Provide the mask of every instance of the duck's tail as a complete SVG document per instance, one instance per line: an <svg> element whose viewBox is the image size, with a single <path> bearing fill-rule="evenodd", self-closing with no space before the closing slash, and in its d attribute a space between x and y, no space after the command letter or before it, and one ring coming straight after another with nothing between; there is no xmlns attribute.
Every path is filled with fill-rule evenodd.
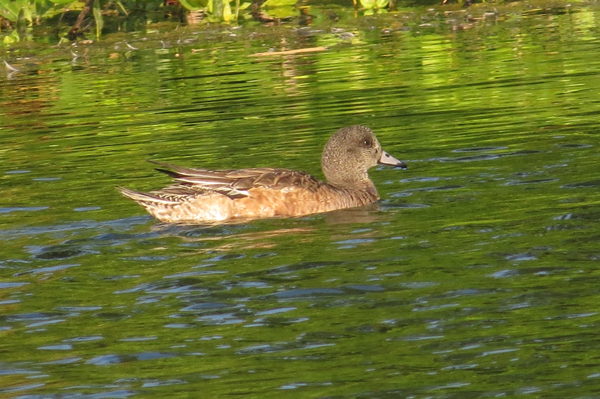
<svg viewBox="0 0 600 399"><path fill-rule="evenodd" d="M140 204L144 206L148 206L161 204L166 205L174 205L179 202L171 200L170 199L148 193L141 192L122 187L117 187L117 189L126 197L131 199Z"/></svg>

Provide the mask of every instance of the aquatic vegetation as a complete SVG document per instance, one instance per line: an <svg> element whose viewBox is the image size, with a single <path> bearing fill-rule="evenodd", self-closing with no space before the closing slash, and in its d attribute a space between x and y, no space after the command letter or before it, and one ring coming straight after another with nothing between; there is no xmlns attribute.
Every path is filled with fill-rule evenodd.
<svg viewBox="0 0 600 399"><path fill-rule="evenodd" d="M287 21L297 17L309 24L311 19L310 6L297 0L162 0L136 1L89 0L0 0L0 21L2 27L11 31L10 35L4 37L4 44L12 44L21 40L30 32L32 26L44 23L58 30L61 36L73 40L85 33L94 32L96 37L100 37L102 33L138 29L149 23L164 21L165 18L194 25L199 23L220 22L228 23L242 19L252 19L262 22L276 22ZM360 9L366 14L383 11L395 3L389 0L347 0L347 4L341 7Z"/></svg>
<svg viewBox="0 0 600 399"><path fill-rule="evenodd" d="M83 6L82 2L67 0L38 0L34 1L28 0L0 0L0 16L5 19L11 22L18 22L24 20L31 24L35 21L39 22L40 19L52 18L56 15L64 12L68 9L74 11L80 10Z"/></svg>
<svg viewBox="0 0 600 399"><path fill-rule="evenodd" d="M64 25L73 26L69 32L69 38L73 39L81 29L87 30L93 26L97 37L101 35L106 19L117 20L139 21L139 25L149 22L164 20L165 16L183 20L185 15L191 17L188 22L195 23L199 20L205 20L209 22L230 22L238 19L240 12L250 6L250 2L245 2L241 0L193 0L171 1L158 0L138 1L88 0L83 1L63 0L0 0L0 19L2 27L19 31L4 39L6 43L12 43L20 40L27 29L33 25L38 25L43 21L55 22L58 27ZM278 5L282 0L267 0ZM87 17L90 10L92 17ZM286 4L290 1L284 0Z"/></svg>
<svg viewBox="0 0 600 399"><path fill-rule="evenodd" d="M238 19L241 10L247 9L250 5L249 1L241 3L241 0L235 0L231 1L227 0L181 0L180 4L192 13L196 12L200 12L206 15L207 18L211 21L218 21L229 22Z"/></svg>
<svg viewBox="0 0 600 399"><path fill-rule="evenodd" d="M367 14L371 14L375 10L382 10L386 8L390 4L390 0L359 0L360 4L364 9L368 10Z"/></svg>

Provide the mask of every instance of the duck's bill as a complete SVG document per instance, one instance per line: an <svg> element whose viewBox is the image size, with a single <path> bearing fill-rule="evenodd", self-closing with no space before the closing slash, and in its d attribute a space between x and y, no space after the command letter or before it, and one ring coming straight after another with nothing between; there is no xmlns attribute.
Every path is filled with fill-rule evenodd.
<svg viewBox="0 0 600 399"><path fill-rule="evenodd" d="M407 168L407 165L403 162L395 158L386 152L384 150L379 160L378 161L379 164L389 165L405 169Z"/></svg>

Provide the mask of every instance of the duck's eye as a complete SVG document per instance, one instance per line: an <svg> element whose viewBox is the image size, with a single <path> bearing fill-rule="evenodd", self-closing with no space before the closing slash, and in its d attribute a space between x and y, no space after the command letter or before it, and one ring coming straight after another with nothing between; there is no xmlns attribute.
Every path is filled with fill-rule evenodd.
<svg viewBox="0 0 600 399"><path fill-rule="evenodd" d="M372 142L370 140L366 139L364 141L363 139L363 143L366 147L370 147L372 146Z"/></svg>

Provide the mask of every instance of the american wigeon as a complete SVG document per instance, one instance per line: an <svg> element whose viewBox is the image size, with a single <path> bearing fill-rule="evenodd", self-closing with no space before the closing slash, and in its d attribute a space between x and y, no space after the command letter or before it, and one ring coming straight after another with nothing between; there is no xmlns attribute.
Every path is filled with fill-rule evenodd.
<svg viewBox="0 0 600 399"><path fill-rule="evenodd" d="M192 169L151 161L170 170L156 169L173 177L178 182L161 190L143 193L119 187L123 195L137 202L156 218L164 222L192 222L207 223L241 219L273 217L279 216L292 217L366 205L375 202L380 198L374 185L367 173L368 169L379 163L403 168L407 165L383 151L376 137L368 127L357 125L339 129L329 140L324 149L321 161L322 169L327 181L320 181L304 172L275 168L255 168L235 170L216 170Z"/></svg>

